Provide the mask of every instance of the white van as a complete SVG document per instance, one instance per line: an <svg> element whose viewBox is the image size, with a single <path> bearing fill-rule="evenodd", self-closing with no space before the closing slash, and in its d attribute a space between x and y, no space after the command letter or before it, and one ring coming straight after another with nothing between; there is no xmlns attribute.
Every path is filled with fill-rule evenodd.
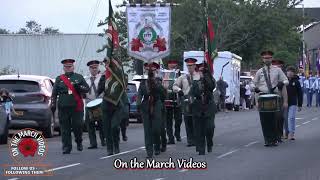
<svg viewBox="0 0 320 180"><path fill-rule="evenodd" d="M241 62L242 58L241 57L237 55L227 51L222 51L224 52L218 52L218 56L215 58L214 63L214 72L213 76L216 80L217 81L219 80L220 76L222 76L224 81L228 82L228 87L226 90L226 105L228 109L233 109L233 107L235 111L239 111L240 101L240 78ZM204 60L204 52L202 51L186 51L188 52L184 52L184 60L188 58L193 58L197 59L197 63L202 63ZM184 71L188 71L185 62L183 63Z"/></svg>

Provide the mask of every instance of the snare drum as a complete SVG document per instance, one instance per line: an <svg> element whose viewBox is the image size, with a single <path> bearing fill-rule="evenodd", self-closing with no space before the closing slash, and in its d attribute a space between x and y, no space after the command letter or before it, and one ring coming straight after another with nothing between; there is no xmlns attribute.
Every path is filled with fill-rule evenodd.
<svg viewBox="0 0 320 180"><path fill-rule="evenodd" d="M93 100L89 102L86 106L88 110L89 118L92 121L98 121L102 119L102 114L101 105L103 100L101 99L103 98L100 98Z"/></svg>
<svg viewBox="0 0 320 180"><path fill-rule="evenodd" d="M276 94L263 94L258 97L258 108L259 112L276 112L280 111L280 96Z"/></svg>

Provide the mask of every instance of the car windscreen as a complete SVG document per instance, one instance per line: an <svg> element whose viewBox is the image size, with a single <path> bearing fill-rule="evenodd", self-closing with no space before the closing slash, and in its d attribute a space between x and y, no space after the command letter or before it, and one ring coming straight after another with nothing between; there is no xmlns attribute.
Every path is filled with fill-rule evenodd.
<svg viewBox="0 0 320 180"><path fill-rule="evenodd" d="M129 93L133 93L137 92L137 89L135 84L128 84L127 89L128 94Z"/></svg>
<svg viewBox="0 0 320 180"><path fill-rule="evenodd" d="M7 89L9 92L18 93L36 92L40 91L40 88L38 83L33 81L19 80L0 80L0 89L3 88Z"/></svg>

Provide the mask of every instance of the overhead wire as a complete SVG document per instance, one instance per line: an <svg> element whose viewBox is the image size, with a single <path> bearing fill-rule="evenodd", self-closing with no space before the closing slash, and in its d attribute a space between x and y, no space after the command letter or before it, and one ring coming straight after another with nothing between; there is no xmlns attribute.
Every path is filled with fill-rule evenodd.
<svg viewBox="0 0 320 180"><path fill-rule="evenodd" d="M97 14L101 1L102 0L97 0L94 7L93 6L91 13L92 11L92 13L87 29L81 45L78 56L79 61L77 66L77 68L79 67L83 60L83 58L85 51L89 38L89 32L91 32L93 25L93 24L95 21Z"/></svg>

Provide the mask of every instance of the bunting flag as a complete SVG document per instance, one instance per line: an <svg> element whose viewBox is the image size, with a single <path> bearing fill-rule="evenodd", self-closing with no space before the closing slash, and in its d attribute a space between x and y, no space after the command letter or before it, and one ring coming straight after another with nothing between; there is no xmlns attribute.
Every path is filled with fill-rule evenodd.
<svg viewBox="0 0 320 180"><path fill-rule="evenodd" d="M108 62L107 63L109 64L106 69L105 76L106 80L105 87L105 92L104 99L110 102L116 106L119 102L123 93L125 92L125 82L123 69L121 61L117 59L113 58L114 52L115 49L119 48L119 36L115 22L114 14L112 9L111 0L109 0L109 8L108 25L108 29L106 30L107 40L107 56L106 58Z"/></svg>
<svg viewBox="0 0 320 180"><path fill-rule="evenodd" d="M108 24L108 28L106 32L107 38L107 58L110 59L113 55L113 51L119 47L119 35L117 29L117 27L115 23L115 19L113 15L113 9L111 4L111 0L109 0L109 9Z"/></svg>
<svg viewBox="0 0 320 180"><path fill-rule="evenodd" d="M213 73L213 63L214 59L218 54L216 46L217 41L216 35L216 31L214 27L212 22L208 16L208 11L207 4L206 0L203 0L203 3L205 11L205 33L204 37L205 41L205 48L204 46L205 52L205 61L209 67L210 72Z"/></svg>

